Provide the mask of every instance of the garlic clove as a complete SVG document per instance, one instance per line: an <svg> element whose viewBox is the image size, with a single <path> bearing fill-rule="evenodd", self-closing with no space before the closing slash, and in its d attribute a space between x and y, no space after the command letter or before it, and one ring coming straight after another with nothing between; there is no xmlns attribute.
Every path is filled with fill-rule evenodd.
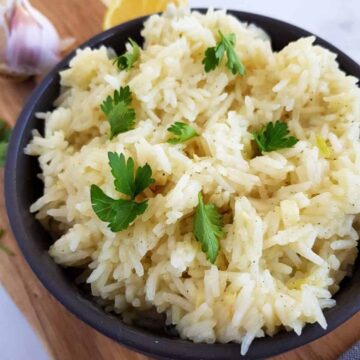
<svg viewBox="0 0 360 360"><path fill-rule="evenodd" d="M7 42L9 35L8 22L9 22L8 18L8 14L11 14L13 10L15 4L15 0L0 0L0 59L2 62L5 58L7 43Z"/></svg>
<svg viewBox="0 0 360 360"><path fill-rule="evenodd" d="M34 75L39 75L47 71L59 61L60 57L60 52L61 40L55 28L50 21L30 4L29 0L6 0L8 7L2 12L0 7L0 39L1 43L0 48L0 74L15 77L25 78Z"/></svg>
<svg viewBox="0 0 360 360"><path fill-rule="evenodd" d="M7 44L9 36L9 34L8 27L4 19L4 21L0 21L0 72L0 76L20 81L24 80L29 77L28 76L28 75L19 74L17 73L13 70L5 63ZM3 17L5 13L1 14L1 7L0 9L0 19L2 19L2 15Z"/></svg>

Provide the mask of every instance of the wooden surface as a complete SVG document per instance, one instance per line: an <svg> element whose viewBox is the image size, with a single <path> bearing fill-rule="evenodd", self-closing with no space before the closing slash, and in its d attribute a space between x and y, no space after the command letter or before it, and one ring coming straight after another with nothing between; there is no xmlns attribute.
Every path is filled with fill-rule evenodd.
<svg viewBox="0 0 360 360"><path fill-rule="evenodd" d="M146 360L147 358L126 349L92 329L73 316L48 293L36 278L23 258L9 230L3 240L6 245L16 254L10 257L0 252L0 280L14 301L27 318L43 342L52 358L58 360L108 360L112 359L127 360ZM64 37L71 36L75 37L77 45L101 30L101 24L104 8L100 0L62 0L54 2L47 0L33 0L32 2L52 20ZM291 360L300 359L304 360L321 359L330 360L335 359L353 343L360 338L360 312L349 321L327 336L308 345L288 353L279 356L272 359L281 360ZM18 84L0 78L0 117L14 124L21 109L35 84L34 80ZM0 227L8 227L2 196L0 196ZM2 189L3 173L0 169L0 185Z"/></svg>

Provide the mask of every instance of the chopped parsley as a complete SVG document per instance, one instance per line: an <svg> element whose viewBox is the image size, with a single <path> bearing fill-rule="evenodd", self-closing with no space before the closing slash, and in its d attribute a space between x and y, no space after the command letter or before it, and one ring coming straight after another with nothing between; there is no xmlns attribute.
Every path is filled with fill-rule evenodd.
<svg viewBox="0 0 360 360"><path fill-rule="evenodd" d="M116 90L113 95L113 97L109 96L106 99L101 105L101 109L106 116L109 122L110 126L110 139L119 134L133 129L136 121L136 114L134 109L130 105L132 101L132 94L129 85L125 87L121 87L119 91Z"/></svg>
<svg viewBox="0 0 360 360"><path fill-rule="evenodd" d="M119 70L124 70L128 71L133 67L135 62L139 59L140 55L140 47L135 41L130 38L129 37L129 41L132 47L132 51L129 51L124 54L117 57L114 61L114 62L117 66Z"/></svg>
<svg viewBox="0 0 360 360"><path fill-rule="evenodd" d="M289 136L288 124L277 120L276 123L270 122L265 126L258 132L253 133L253 137L262 153L269 152L281 149L293 147L298 141L298 139L292 136Z"/></svg>
<svg viewBox="0 0 360 360"><path fill-rule="evenodd" d="M118 232L127 229L136 217L144 213L148 205L148 200L140 202L135 201L135 197L145 190L145 189L156 181L151 178L152 174L152 170L148 164L142 167L138 167L136 173L134 173L134 162L131 157L126 161L124 155L109 152L108 155L111 172L114 178L114 185L116 190L124 195L130 197L130 199L114 199L106 195L101 188L93 184L90 190L91 203L94 211L101 221L107 222L110 229L114 232Z"/></svg>
<svg viewBox="0 0 360 360"><path fill-rule="evenodd" d="M168 128L167 131L175 135L175 136L169 139L167 143L173 144L177 144L182 143L194 137L199 136L199 135L194 128L189 125L185 123L180 122L176 122Z"/></svg>
<svg viewBox="0 0 360 360"><path fill-rule="evenodd" d="M126 163L125 156L122 154L119 155L115 153L109 152L108 154L109 162L114 180L115 189L119 192L124 194L130 196L132 200L138 195L142 192L148 187L156 181L151 178L152 174L151 167L147 164L142 167L138 167L134 178L134 160L130 157Z"/></svg>
<svg viewBox="0 0 360 360"><path fill-rule="evenodd" d="M203 194L199 193L198 198L198 206L195 213L193 230L196 240L202 245L202 249L206 254L208 259L211 263L215 263L220 247L219 243L219 239L224 235L222 215L219 212L215 205L211 203L207 204L204 204L202 195Z"/></svg>
<svg viewBox="0 0 360 360"><path fill-rule="evenodd" d="M219 30L220 39L217 43L215 47L208 48L205 52L205 56L202 62L204 66L205 71L209 72L215 69L221 62L226 52L227 57L226 67L234 74L238 74L242 76L245 74L245 68L235 51L236 35L232 33L226 36Z"/></svg>

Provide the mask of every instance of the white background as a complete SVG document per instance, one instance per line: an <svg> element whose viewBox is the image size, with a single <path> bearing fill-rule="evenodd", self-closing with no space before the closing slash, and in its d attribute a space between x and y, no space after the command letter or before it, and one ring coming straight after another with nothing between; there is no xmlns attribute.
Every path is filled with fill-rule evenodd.
<svg viewBox="0 0 360 360"><path fill-rule="evenodd" d="M322 37L341 49L360 63L360 0L190 0L190 6L195 7L218 7L241 10L271 16L294 24L304 28ZM24 318L16 308L0 285L0 338L1 360L43 360L48 359L48 355Z"/></svg>

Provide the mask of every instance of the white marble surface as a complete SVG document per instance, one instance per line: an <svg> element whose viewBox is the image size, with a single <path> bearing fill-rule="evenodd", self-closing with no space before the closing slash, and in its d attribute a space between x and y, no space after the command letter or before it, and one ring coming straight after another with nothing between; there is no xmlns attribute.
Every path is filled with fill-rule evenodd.
<svg viewBox="0 0 360 360"><path fill-rule="evenodd" d="M304 28L324 38L338 47L360 63L360 0L244 0L190 0L191 7L221 7L231 9L236 9L266 15L283 20ZM42 345L29 326L24 318L11 301L0 285L0 344L2 360L21 360L25 359L44 360L49 358Z"/></svg>

